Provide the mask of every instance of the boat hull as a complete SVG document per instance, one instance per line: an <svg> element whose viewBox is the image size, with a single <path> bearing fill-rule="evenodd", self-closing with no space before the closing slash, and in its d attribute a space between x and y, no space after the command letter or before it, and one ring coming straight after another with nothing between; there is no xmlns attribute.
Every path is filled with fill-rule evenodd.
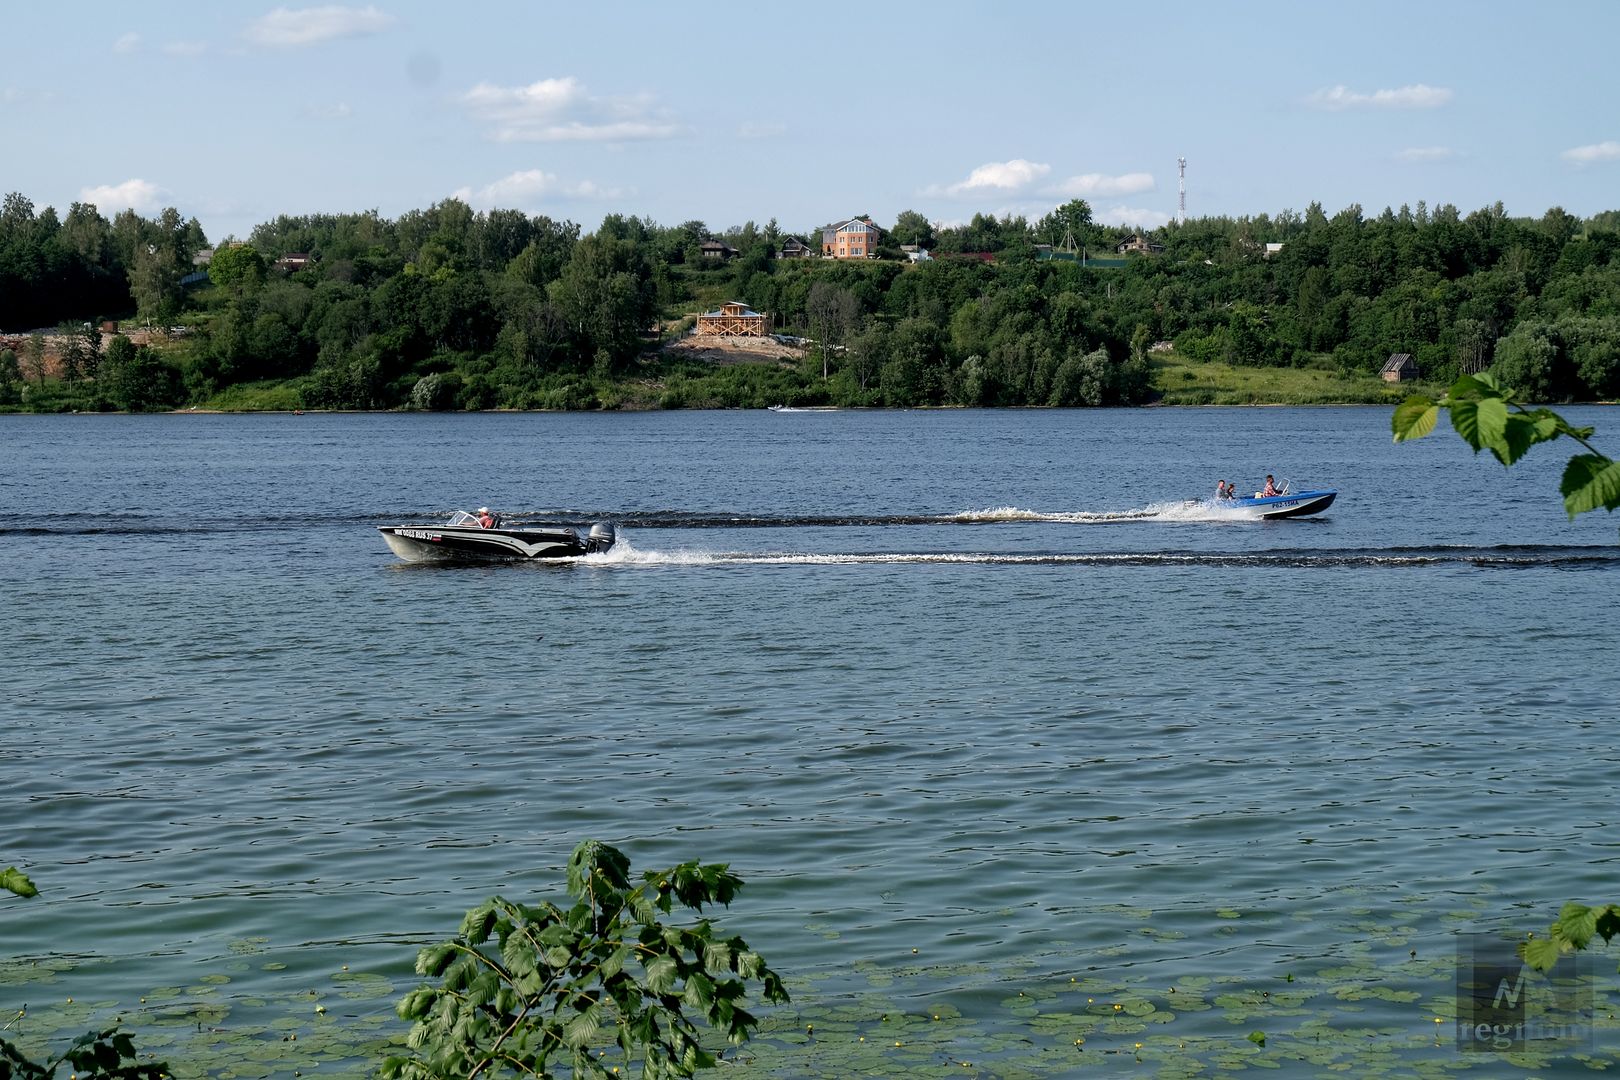
<svg viewBox="0 0 1620 1080"><path fill-rule="evenodd" d="M1293 493L1279 496L1244 498L1230 500L1228 505L1244 510L1262 519L1272 520L1313 515L1328 509L1336 499L1336 490L1321 490Z"/></svg>
<svg viewBox="0 0 1620 1080"><path fill-rule="evenodd" d="M395 554L408 562L450 562L555 560L575 558L610 548L614 540L601 541L596 535L582 537L573 529L485 529L474 526L409 525L405 526L377 526L385 541Z"/></svg>

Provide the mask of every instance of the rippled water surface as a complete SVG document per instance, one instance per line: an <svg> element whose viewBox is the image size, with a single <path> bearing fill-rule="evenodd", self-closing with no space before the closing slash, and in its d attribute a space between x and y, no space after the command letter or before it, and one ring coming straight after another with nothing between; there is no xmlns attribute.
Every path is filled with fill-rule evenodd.
<svg viewBox="0 0 1620 1080"><path fill-rule="evenodd" d="M1077 1070L1177 1076L1282 1066L1282 1075L1446 1073L1584 1075L1580 1057L1520 1062L1453 1049L1452 958L1459 932L1542 930L1565 899L1620 899L1615 816L1619 554L1614 518L1565 519L1555 490L1564 455L1544 448L1510 472L1446 436L1396 448L1384 409L623 414L619 415L0 417L0 555L5 556L0 865L22 865L44 890L36 901L0 903L0 1011L30 1013L9 1035L40 1040L120 1014L146 1045L196 1073L355 1075L402 1026L391 1017L419 946L453 932L463 911L488 895L556 896L569 850L586 836L620 845L640 868L695 858L728 862L749 884L721 924L744 933L788 979L795 1004L770 1016L749 1075L1066 1075ZM395 561L374 529L483 503L521 520L619 523L616 550L568 565L418 566ZM1251 489L1267 471L1342 493L1323 518L1258 524L1198 502L1223 476ZM1616 1031L1600 1006L1593 1048L1613 1061ZM1609 411L1572 409L1574 419L1620 433Z"/></svg>

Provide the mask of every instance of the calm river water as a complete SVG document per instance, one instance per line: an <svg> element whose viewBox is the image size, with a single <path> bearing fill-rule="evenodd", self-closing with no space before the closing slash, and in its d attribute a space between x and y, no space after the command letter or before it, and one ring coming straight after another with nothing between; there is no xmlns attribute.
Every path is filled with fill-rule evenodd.
<svg viewBox="0 0 1620 1080"><path fill-rule="evenodd" d="M1582 1054L1505 1058L1456 1050L1453 958L1460 933L1543 931L1565 899L1619 900L1619 549L1613 516L1565 520L1556 486L1566 452L1543 447L1510 472L1449 434L1394 447L1386 408L503 415L0 417L0 531L6 640L0 663L0 867L16 862L42 887L38 900L0 902L0 1021L31 1047L118 1017L183 1076L361 1075L405 1029L392 1015L419 946L452 935L464 910L489 895L557 898L569 850L589 836L621 846L640 870L692 858L728 862L748 885L720 922L762 950L795 995L737 1060L746 1076L1339 1074L1585 1075ZM620 547L574 565L437 568L398 563L373 528L485 504L522 519L620 523ZM1251 491L1267 472L1342 493L1322 519L1258 524L1187 504L1227 477ZM1593 1052L1616 1060L1612 956L1600 954ZM1571 409L1614 452L1620 412Z"/></svg>

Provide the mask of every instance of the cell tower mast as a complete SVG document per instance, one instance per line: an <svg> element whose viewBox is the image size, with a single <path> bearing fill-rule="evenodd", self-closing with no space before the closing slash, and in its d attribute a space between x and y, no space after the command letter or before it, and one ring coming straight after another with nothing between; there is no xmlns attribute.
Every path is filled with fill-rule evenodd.
<svg viewBox="0 0 1620 1080"><path fill-rule="evenodd" d="M1184 225L1186 213L1186 198L1185 179L1186 159L1178 156L1179 180L1179 202L1178 225Z"/></svg>

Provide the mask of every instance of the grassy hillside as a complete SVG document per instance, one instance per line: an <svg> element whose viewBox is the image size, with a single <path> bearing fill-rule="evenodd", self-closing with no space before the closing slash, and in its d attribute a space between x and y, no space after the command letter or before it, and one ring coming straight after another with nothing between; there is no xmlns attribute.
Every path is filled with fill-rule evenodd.
<svg viewBox="0 0 1620 1080"><path fill-rule="evenodd" d="M1397 404L1412 392L1442 393L1444 388L1422 383L1387 384L1376 376L1360 374L1344 376L1334 371L1308 368L1238 367L1223 363L1199 363L1171 354L1156 355L1152 361L1152 385L1160 404L1173 405L1320 404Z"/></svg>

